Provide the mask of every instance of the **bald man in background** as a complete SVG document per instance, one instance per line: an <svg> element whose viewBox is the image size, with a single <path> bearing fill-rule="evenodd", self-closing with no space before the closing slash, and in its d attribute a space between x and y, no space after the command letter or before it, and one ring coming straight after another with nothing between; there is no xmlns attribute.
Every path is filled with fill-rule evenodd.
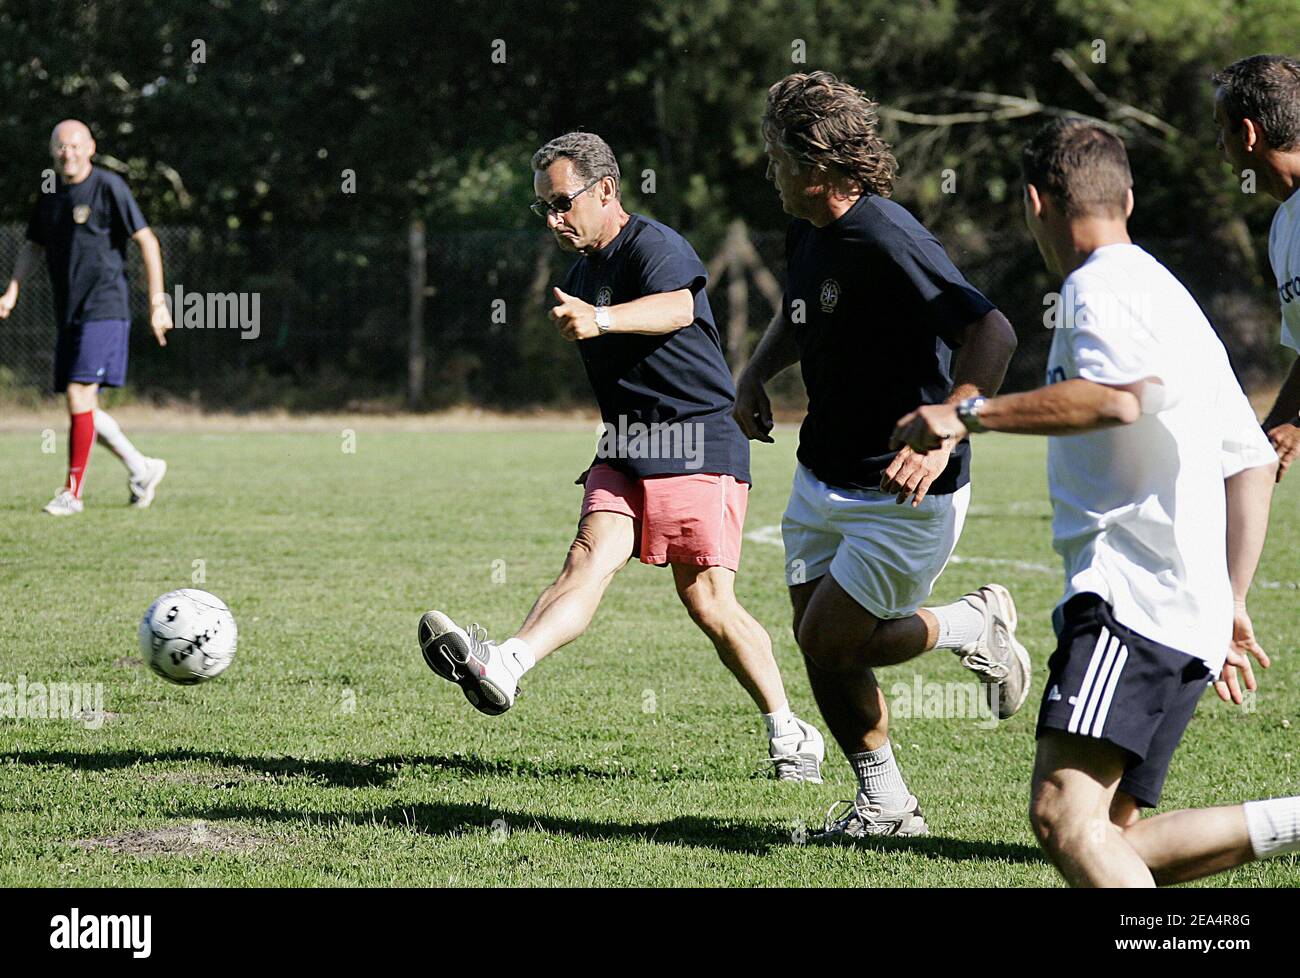
<svg viewBox="0 0 1300 978"><path fill-rule="evenodd" d="M38 197L9 285L0 298L0 319L8 318L16 303L21 285L45 253L54 298L58 330L54 391L66 394L70 419L68 479L44 511L57 516L80 514L86 468L96 435L129 469L130 506L148 508L167 469L164 460L143 456L122 432L115 420L98 407L98 388L123 386L126 375L130 319L129 294L125 271L127 239L135 240L141 248L151 303L151 327L160 346L174 323L167 309L160 246L125 182L117 175L91 165L97 146L86 124L68 119L55 126L49 143L57 177L55 189Z"/></svg>

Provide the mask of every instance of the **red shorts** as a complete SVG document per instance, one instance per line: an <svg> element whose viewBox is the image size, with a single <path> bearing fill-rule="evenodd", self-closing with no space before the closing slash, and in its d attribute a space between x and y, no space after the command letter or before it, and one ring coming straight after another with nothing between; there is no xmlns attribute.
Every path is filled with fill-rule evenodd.
<svg viewBox="0 0 1300 978"><path fill-rule="evenodd" d="M709 474L669 475L638 480L606 464L596 464L587 474L581 517L591 512L616 512L633 518L636 543L634 553L642 562L650 565L683 564L724 567L734 571L738 569L749 486L730 475Z"/></svg>

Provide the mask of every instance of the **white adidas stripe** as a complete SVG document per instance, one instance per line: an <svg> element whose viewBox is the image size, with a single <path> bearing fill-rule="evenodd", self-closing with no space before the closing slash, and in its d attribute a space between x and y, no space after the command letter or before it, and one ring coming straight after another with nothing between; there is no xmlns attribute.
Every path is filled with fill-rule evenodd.
<svg viewBox="0 0 1300 978"><path fill-rule="evenodd" d="M1118 647L1118 657L1114 664L1110 678L1106 685L1105 691L1092 728L1092 737L1101 737L1104 724L1107 718L1109 709L1123 669L1128 657L1128 650L1121 643Z"/></svg>
<svg viewBox="0 0 1300 978"><path fill-rule="evenodd" d="M1109 631L1103 626L1100 631L1087 669L1076 698L1074 710L1067 725L1068 732L1078 733L1079 724L1083 713L1086 708L1092 684L1095 678L1100 664L1105 655L1107 645L1110 639Z"/></svg>
<svg viewBox="0 0 1300 978"><path fill-rule="evenodd" d="M1110 636L1106 648L1105 654L1098 668L1093 682L1087 692L1087 703L1078 732L1087 735L1091 726L1117 653L1118 641L1115 637Z"/></svg>

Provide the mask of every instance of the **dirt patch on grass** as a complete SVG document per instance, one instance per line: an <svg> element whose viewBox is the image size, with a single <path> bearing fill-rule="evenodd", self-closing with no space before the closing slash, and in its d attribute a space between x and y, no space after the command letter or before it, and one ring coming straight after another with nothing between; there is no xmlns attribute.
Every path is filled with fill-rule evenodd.
<svg viewBox="0 0 1300 978"><path fill-rule="evenodd" d="M158 771L143 775L142 780L148 783L181 784L200 786L217 789L238 787L242 785L260 782L270 782L275 780L273 776L267 773L249 773L243 772L232 774L227 773L184 771Z"/></svg>
<svg viewBox="0 0 1300 978"><path fill-rule="evenodd" d="M105 848L115 853L141 856L167 854L195 854L205 852L241 852L254 850L269 841L253 834L221 827L210 826L200 822L181 826L136 830L117 836L77 840L72 844L86 850Z"/></svg>

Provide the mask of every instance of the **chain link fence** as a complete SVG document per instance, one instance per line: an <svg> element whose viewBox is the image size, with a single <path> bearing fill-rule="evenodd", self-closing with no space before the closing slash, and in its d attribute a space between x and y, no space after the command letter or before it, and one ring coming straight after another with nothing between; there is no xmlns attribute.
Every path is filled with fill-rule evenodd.
<svg viewBox="0 0 1300 978"><path fill-rule="evenodd" d="M152 340L139 248L128 248L133 318L129 396L190 403L211 410L386 410L470 404L499 409L588 406L591 398L576 349L559 339L547 317L551 286L560 282L571 260L544 231L425 232L423 261L412 267L410 234L334 230L270 231L168 227L155 229L161 241L168 292L183 299L172 311L178 327L164 350ZM1149 242L1146 246L1186 282L1223 334L1236 367L1248 387L1276 382L1283 364L1267 285L1229 276L1201 242ZM1002 247L970 235L944 238L955 263L1013 320L1022 341L1007 380L1007 390L1040 385L1051 333L1043 327L1043 296L1054 287L1028 240ZM50 389L55 331L48 277L43 267L30 275L11 318L0 322L0 396L29 400ZM735 289L727 278L713 279L709 296L724 341L730 336L732 367L740 365L773 314L769 299L759 287ZM748 237L759 262L780 282L785 276L782 232L750 233ZM25 236L22 225L0 226L0 278L7 280ZM773 387L778 403L797 410L803 398L797 371L788 371ZM213 316L212 297L237 303L256 323L241 329L235 316ZM720 241L696 243L703 259L720 269ZM737 331L729 304L738 300L748 307ZM413 350L420 350L425 369L412 373ZM410 337L413 318L422 325L414 348Z"/></svg>

